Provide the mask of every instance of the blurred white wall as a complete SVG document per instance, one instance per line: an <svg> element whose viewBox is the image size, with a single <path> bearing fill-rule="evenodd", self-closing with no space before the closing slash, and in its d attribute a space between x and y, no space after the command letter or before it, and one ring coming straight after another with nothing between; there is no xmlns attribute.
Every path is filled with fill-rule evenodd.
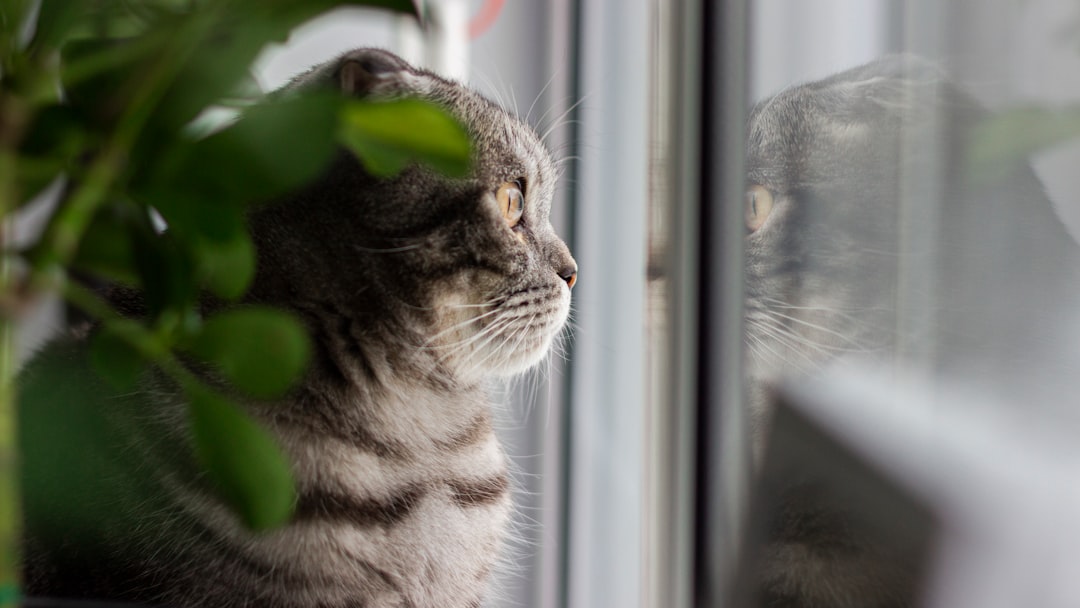
<svg viewBox="0 0 1080 608"><path fill-rule="evenodd" d="M783 0L751 0L750 70L751 100L757 101L795 83L821 78L880 56L888 47L888 0L817 0L810 2Z"/></svg>

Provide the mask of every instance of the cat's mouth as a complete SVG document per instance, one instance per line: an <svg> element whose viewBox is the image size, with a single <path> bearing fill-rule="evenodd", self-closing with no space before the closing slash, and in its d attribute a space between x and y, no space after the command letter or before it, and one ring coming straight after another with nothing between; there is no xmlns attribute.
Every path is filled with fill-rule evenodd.
<svg viewBox="0 0 1080 608"><path fill-rule="evenodd" d="M569 315L569 291L565 286L547 285L526 288L479 304L460 304L447 306L449 322L435 336L439 339L432 345L442 363L452 369L463 379L476 380L483 378L513 376L526 371L544 359L563 328Z"/></svg>

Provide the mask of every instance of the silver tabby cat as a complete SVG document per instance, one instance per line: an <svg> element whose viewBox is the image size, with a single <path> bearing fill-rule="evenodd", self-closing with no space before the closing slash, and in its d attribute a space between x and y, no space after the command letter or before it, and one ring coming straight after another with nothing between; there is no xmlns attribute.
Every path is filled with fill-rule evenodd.
<svg viewBox="0 0 1080 608"><path fill-rule="evenodd" d="M885 366L921 365L950 380L966 376L1002 392L1015 391L1014 401L1030 404L1031 384L1015 374L1042 371L1035 354L1060 341L1061 315L1074 307L1078 253L1032 170L1020 159L987 175L971 175L967 147L974 130L989 114L943 76L938 66L909 57L888 57L816 82L792 87L756 105L748 122L746 225L746 319L747 367L757 458L765 452L770 414L779 384L850 357ZM771 479L778 500L768 519L757 569L760 605L778 608L897 608L918 606L923 557L868 523L845 490L805 477ZM923 284L901 274L912 267ZM904 345L928 346L925 351L906 352ZM921 329L911 318L934 320Z"/></svg>
<svg viewBox="0 0 1080 608"><path fill-rule="evenodd" d="M452 180L422 166L411 166L393 178L374 178L344 151L320 179L285 202L259 208L248 218L258 253L258 273L246 300L290 309L307 323L315 344L314 361L305 379L284 403L250 406L250 412L275 434L291 460L299 495L293 519L286 527L262 535L249 532L207 486L192 456L183 399L168 381L148 376L135 394L113 394L80 362L86 343L74 338L53 343L23 372L23 391L70 408L69 418L97 426L96 445L26 446L27 457L86 472L63 496L52 496L36 479L27 479L27 586L33 595L115 598L181 606L440 608L481 606L511 510L507 463L492 428L485 380L519 374L542 359L566 321L577 265L548 221L557 168L534 131L480 95L380 50L360 49L315 68L296 79L290 88L335 87L345 94L382 99L414 96L442 105L466 127L474 142L471 175ZM47 370L58 362L70 363L63 382L52 381Z"/></svg>

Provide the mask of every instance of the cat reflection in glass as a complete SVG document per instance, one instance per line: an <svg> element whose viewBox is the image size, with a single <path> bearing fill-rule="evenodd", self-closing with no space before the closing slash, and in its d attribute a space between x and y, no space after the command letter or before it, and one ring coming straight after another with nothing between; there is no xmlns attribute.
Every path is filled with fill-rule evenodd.
<svg viewBox="0 0 1080 608"><path fill-rule="evenodd" d="M779 386L846 359L887 366L915 365L950 379L975 374L979 383L1013 377L1017 369L1031 370L1025 358L1058 341L1060 314L1067 310L1075 280L1076 249L1035 174L1022 158L987 172L970 163L972 136L990 115L944 76L939 66L911 57L891 56L816 82L791 87L755 105L748 122L745 214L747 376L755 458L760 471L767 452L784 446L768 446L769 421ZM771 479L777 499L767 518L757 568L760 605L769 607L834 608L898 608L918 605L924 557L909 547L901 548L858 514L844 491L805 477ZM933 324L920 327L910 319L933 319ZM1002 386L1020 387L1022 383L1000 381Z"/></svg>

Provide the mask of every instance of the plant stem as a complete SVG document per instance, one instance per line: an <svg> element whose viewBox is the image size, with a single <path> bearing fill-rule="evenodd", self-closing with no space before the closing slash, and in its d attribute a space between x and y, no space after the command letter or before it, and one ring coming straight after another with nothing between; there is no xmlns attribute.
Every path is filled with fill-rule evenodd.
<svg viewBox="0 0 1080 608"><path fill-rule="evenodd" d="M129 330L117 334L146 360L152 363L184 387L201 384L194 374L182 365L157 335L137 322L123 317L91 290L75 282L65 279L59 290L62 296L71 304L81 309L89 315L106 323L131 323Z"/></svg>
<svg viewBox="0 0 1080 608"><path fill-rule="evenodd" d="M19 571L21 515L17 453L15 394L13 383L15 365L12 338L13 320L6 314L0 314L0 608L15 608L19 603ZM15 152L4 145L0 150L0 221L4 220L15 205L16 195L15 170L17 162ZM2 256L0 260L0 293L8 293L13 287L8 256ZM6 223L0 224L0 241L6 241L10 227Z"/></svg>

